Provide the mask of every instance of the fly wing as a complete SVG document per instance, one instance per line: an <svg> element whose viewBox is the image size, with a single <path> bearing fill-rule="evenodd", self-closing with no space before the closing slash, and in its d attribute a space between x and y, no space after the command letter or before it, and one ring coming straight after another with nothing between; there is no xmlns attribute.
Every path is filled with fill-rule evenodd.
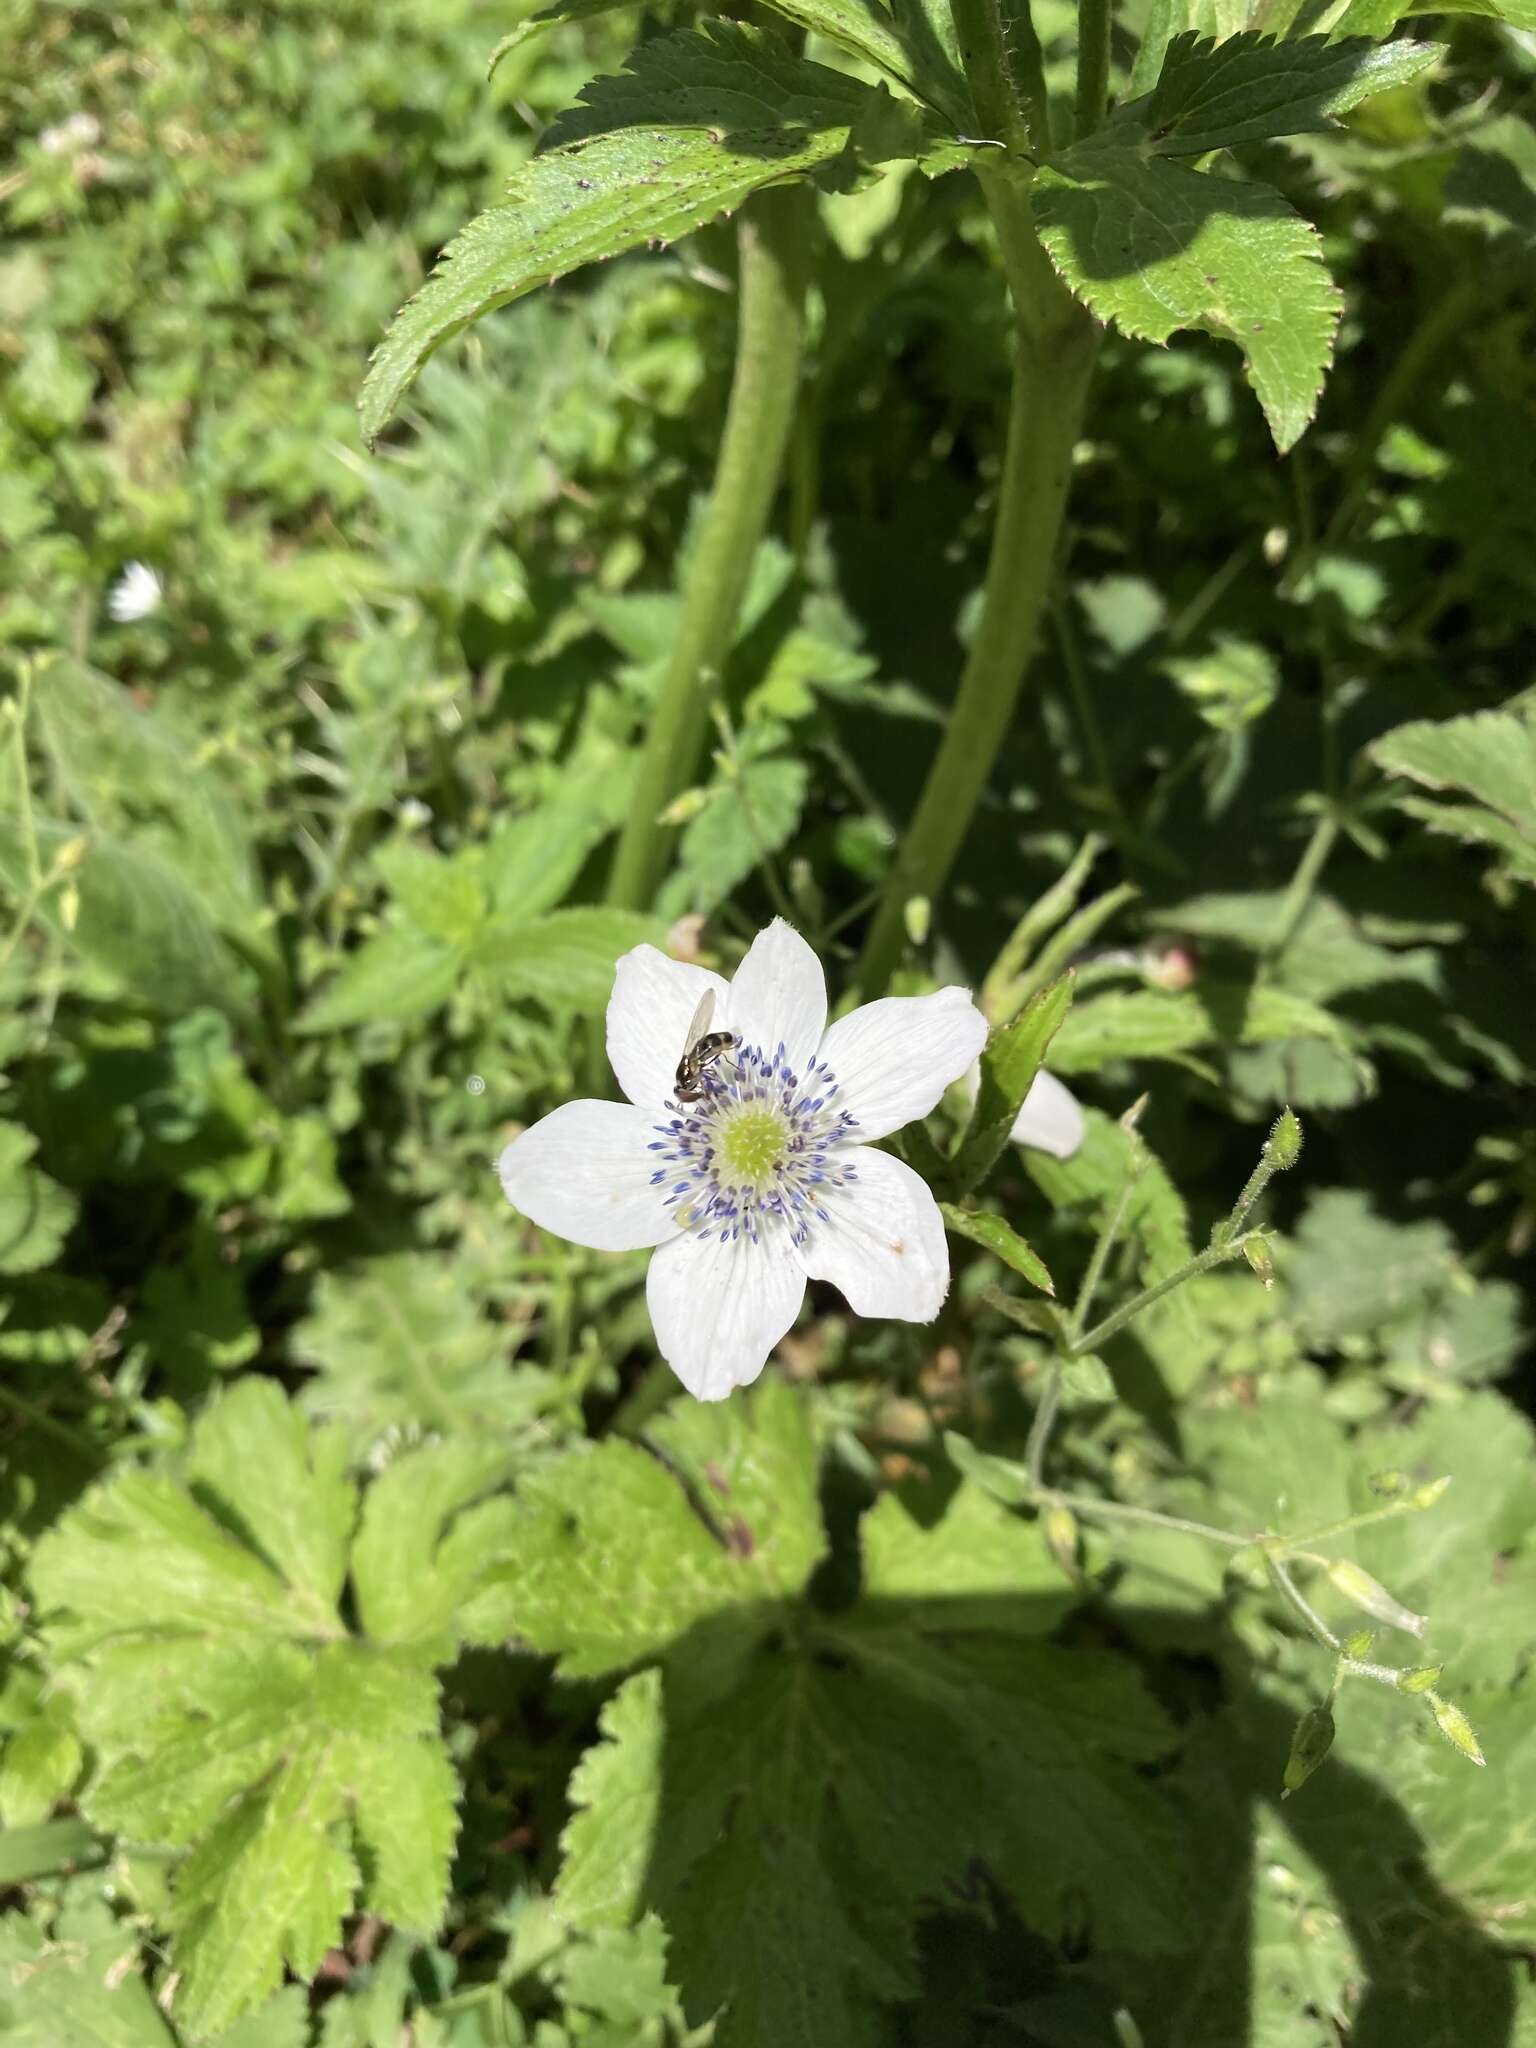
<svg viewBox="0 0 1536 2048"><path fill-rule="evenodd" d="M683 1049L684 1057L694 1047L707 1031L713 1015L715 1000L715 991L711 988L706 988L696 1008L689 1026Z"/></svg>

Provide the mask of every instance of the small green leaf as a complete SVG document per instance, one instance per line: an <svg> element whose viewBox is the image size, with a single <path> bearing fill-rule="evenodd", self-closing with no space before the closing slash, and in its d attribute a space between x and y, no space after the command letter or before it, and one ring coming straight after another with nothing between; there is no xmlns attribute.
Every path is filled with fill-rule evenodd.
<svg viewBox="0 0 1536 2048"><path fill-rule="evenodd" d="M1030 1245L1001 1218L988 1212L963 1209L955 1204L943 1202L940 1207L947 1228L991 1253L1048 1295L1054 1296L1055 1288L1047 1267Z"/></svg>
<svg viewBox="0 0 1536 2048"><path fill-rule="evenodd" d="M1405 84L1429 69L1442 54L1436 45L1398 40L1383 45L1359 36L1338 40L1316 35L1277 41L1250 29L1215 44L1195 32L1177 36L1170 44L1155 91L1118 109L1112 124L1117 136L1137 136L1155 155L1191 155L1272 137L1328 129L1337 117L1377 92Z"/></svg>
<svg viewBox="0 0 1536 2048"><path fill-rule="evenodd" d="M1073 997L1073 978L1069 973L1035 995L1012 1022L992 1034L982 1053L976 1106L953 1162L953 1182L962 1193L978 1186L1003 1152L1016 1119L1040 1069L1051 1040L1067 1015Z"/></svg>
<svg viewBox="0 0 1536 2048"><path fill-rule="evenodd" d="M20 1125L0 1122L0 1273L19 1274L46 1266L53 1260L73 1224L77 1209L75 1197L29 1163L36 1150L37 1139Z"/></svg>
<svg viewBox="0 0 1536 2048"><path fill-rule="evenodd" d="M1279 451L1289 450L1312 418L1331 356L1341 301L1324 267L1316 231L1270 188L1206 175L1144 155L1107 129L1040 169L1031 193L1041 239L1072 292L1099 318L1136 337L1161 342L1178 329L1197 328L1233 342L1241 349Z"/></svg>
<svg viewBox="0 0 1536 2048"><path fill-rule="evenodd" d="M1004 1505L1015 1506L1029 1504L1035 1497L1035 1491L1023 1461L1007 1459L980 1450L967 1438L954 1431L945 1431L944 1436L945 1449L952 1462L963 1475Z"/></svg>
<svg viewBox="0 0 1536 2048"><path fill-rule="evenodd" d="M359 401L364 437L374 442L429 354L474 319L580 267L643 245L664 245L709 223L763 185L809 171L839 155L870 89L843 74L794 56L773 35L735 23L715 22L702 33L683 31L640 46L627 73L589 85L584 104L559 117L548 138L551 147L514 174L506 203L472 220L445 252L433 276L397 316L373 358Z"/></svg>
<svg viewBox="0 0 1536 2048"><path fill-rule="evenodd" d="M1333 1744L1336 1729L1329 1709L1320 1705L1308 1709L1297 1724L1293 1733L1289 1756L1284 1768L1282 1798L1287 1798L1301 1787L1323 1762Z"/></svg>

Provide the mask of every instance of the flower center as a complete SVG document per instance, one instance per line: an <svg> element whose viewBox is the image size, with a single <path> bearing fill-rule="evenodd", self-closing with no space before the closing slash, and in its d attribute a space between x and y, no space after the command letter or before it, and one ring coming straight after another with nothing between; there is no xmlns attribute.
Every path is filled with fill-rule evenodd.
<svg viewBox="0 0 1536 2048"><path fill-rule="evenodd" d="M651 1178L685 1230L730 1241L744 1236L755 1245L774 1233L788 1246L807 1243L814 1220L828 1220L825 1191L852 1185L858 1173L844 1149L856 1142L857 1120L835 1103L840 1088L829 1066L812 1058L802 1076L791 1067L782 1043L770 1055L744 1044L717 1060L701 1077L701 1099L683 1105L671 1100L650 1149L659 1159Z"/></svg>
<svg viewBox="0 0 1536 2048"><path fill-rule="evenodd" d="M785 1157L790 1133L788 1120L778 1108L747 1107L726 1111L716 1120L720 1180L732 1181L743 1188L765 1189Z"/></svg>

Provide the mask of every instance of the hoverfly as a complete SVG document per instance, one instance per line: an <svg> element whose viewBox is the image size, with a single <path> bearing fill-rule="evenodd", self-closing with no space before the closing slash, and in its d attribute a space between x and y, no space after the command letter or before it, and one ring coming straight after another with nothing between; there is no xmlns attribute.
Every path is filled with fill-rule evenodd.
<svg viewBox="0 0 1536 2048"><path fill-rule="evenodd" d="M675 1096L680 1103L700 1100L704 1093L703 1078L706 1069L739 1044L739 1037L729 1032L710 1032L708 1028L714 1011L715 992L707 988L693 1015L675 1074Z"/></svg>

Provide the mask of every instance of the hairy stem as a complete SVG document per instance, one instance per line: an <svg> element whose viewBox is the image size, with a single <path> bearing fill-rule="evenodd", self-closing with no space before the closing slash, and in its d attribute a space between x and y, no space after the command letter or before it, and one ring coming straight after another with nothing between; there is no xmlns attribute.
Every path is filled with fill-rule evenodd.
<svg viewBox="0 0 1536 2048"><path fill-rule="evenodd" d="M661 875L672 832L660 820L668 802L695 779L707 727L709 703L733 639L753 560L763 537L782 469L799 387L810 220L810 193L787 186L757 194L740 216L740 302L735 371L712 490L685 574L675 636L643 748L637 784L609 878L608 901L615 906L638 909L650 904Z"/></svg>
<svg viewBox="0 0 1536 2048"><path fill-rule="evenodd" d="M1064 1348L1064 1356L1073 1358L1096 1351L1149 1306L1190 1279L1241 1255L1250 1232L1229 1241L1211 1245L1167 1277L1145 1288L1087 1332L1072 1339Z"/></svg>
<svg viewBox="0 0 1536 2048"><path fill-rule="evenodd" d="M1037 639L1068 495L1072 458L1096 351L1097 329L1061 283L1036 239L1016 168L977 168L995 224L1015 310L1015 352L1011 410L982 610L942 742L891 870L861 958L856 980L866 1000L882 994L900 957L908 901L938 896L960 850L1010 723Z"/></svg>
<svg viewBox="0 0 1536 2048"><path fill-rule="evenodd" d="M1075 111L1076 135L1079 140L1091 133L1102 121L1107 108L1110 58L1111 12L1110 0L1078 0L1078 48Z"/></svg>

